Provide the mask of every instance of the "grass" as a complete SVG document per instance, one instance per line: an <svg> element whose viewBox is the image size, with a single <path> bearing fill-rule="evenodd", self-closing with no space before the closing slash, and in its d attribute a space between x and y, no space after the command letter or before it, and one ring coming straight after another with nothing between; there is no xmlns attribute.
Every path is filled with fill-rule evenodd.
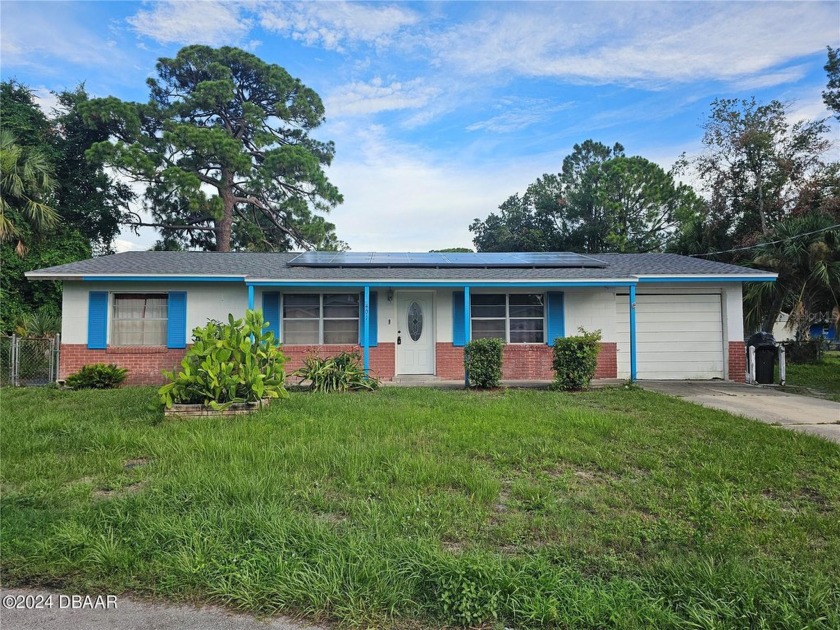
<svg viewBox="0 0 840 630"><path fill-rule="evenodd" d="M820 362L813 364L786 364L786 385L795 388L805 388L818 392L820 396L840 403L840 352L826 352Z"/></svg>
<svg viewBox="0 0 840 630"><path fill-rule="evenodd" d="M299 394L255 416L164 421L160 411L149 409L153 389L81 392L38 389L2 390L2 518L0 532L3 583L51 586L79 592L133 592L177 600L213 601L260 614L280 612L355 626L416 627L467 626L533 628L840 628L840 448L823 440L745 420L638 389L610 389L576 395L526 390L475 392L388 388L373 394Z"/></svg>

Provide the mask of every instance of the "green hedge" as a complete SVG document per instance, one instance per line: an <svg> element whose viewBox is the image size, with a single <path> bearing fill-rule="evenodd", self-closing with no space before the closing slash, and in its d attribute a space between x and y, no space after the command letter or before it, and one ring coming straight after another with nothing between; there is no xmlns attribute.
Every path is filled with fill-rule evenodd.
<svg viewBox="0 0 840 630"><path fill-rule="evenodd" d="M124 382L127 376L127 370L114 364L108 364L98 363L83 366L79 371L71 375L67 378L65 383L67 387L74 389L109 389L116 388Z"/></svg>
<svg viewBox="0 0 840 630"><path fill-rule="evenodd" d="M500 386L502 375L502 357L504 342L500 339L489 338L473 340L465 345L464 365L469 378L470 385L481 388L492 388Z"/></svg>
<svg viewBox="0 0 840 630"><path fill-rule="evenodd" d="M597 357L600 350L601 331L587 332L582 328L578 328L579 336L560 338L554 340L553 363L554 379L553 388L557 389L574 391L584 389L588 387L595 373L597 365Z"/></svg>

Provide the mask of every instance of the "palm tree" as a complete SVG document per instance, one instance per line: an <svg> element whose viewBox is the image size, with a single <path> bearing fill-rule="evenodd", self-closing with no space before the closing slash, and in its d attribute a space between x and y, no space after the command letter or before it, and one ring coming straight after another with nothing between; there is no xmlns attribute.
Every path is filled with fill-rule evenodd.
<svg viewBox="0 0 840 630"><path fill-rule="evenodd" d="M752 329L760 325L761 330L771 331L781 309L791 313L791 323L800 339L810 322L810 315L827 312L831 318L840 318L840 228L837 218L827 213L815 212L802 216L790 217L777 224L771 241L757 248L753 261L754 266L779 273L777 282L749 284L745 295L747 324Z"/></svg>
<svg viewBox="0 0 840 630"><path fill-rule="evenodd" d="M24 232L20 221L26 222L32 230L38 232L51 228L60 220L60 215L43 200L55 189L55 182L52 177L50 164L45 154L36 148L28 148L18 145L15 136L6 130L0 130L0 243L18 237L16 249L19 256L25 255L27 245L23 242Z"/></svg>

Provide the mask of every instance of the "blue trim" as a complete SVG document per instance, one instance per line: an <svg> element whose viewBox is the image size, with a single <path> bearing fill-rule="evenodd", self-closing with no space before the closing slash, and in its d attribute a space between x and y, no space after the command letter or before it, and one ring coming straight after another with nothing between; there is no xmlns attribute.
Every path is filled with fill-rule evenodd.
<svg viewBox="0 0 840 630"><path fill-rule="evenodd" d="M378 343L378 293L374 291L370 293L370 309L369 318L366 318L369 324L369 335L368 339L370 347L377 347Z"/></svg>
<svg viewBox="0 0 840 630"><path fill-rule="evenodd" d="M629 289L629 299L630 351L630 380L634 383L637 379L637 360L636 327L636 287L631 285Z"/></svg>
<svg viewBox="0 0 840 630"><path fill-rule="evenodd" d="M264 319L268 324L268 330L274 334L275 342L279 344L281 340L280 294L275 292L262 292L262 307Z"/></svg>
<svg viewBox="0 0 840 630"><path fill-rule="evenodd" d="M406 282L378 281L368 282L360 281L350 282L328 281L306 281L302 282L280 281L245 281L250 286L293 287L305 288L316 287L332 287L359 288L363 286L375 287L424 288L430 289L455 287L460 288L464 287L464 282ZM493 282L483 283L471 280L470 283L473 288L529 288L540 287L544 288L559 287L625 287L637 283L635 279L613 281L595 281L575 282L553 281L513 282L508 283L500 282Z"/></svg>
<svg viewBox="0 0 840 630"><path fill-rule="evenodd" d="M454 291L452 294L452 317L453 327L452 331L453 341L453 346L458 347L464 347L466 340L464 325L465 322L464 309L465 300L463 291Z"/></svg>
<svg viewBox="0 0 840 630"><path fill-rule="evenodd" d="M546 344L553 347L555 339L565 337L564 293L560 292L548 292L546 309L547 313L547 323Z"/></svg>
<svg viewBox="0 0 840 630"><path fill-rule="evenodd" d="M469 342L471 338L471 309L470 286L464 286L464 330L465 342ZM469 374L465 367L464 379L465 381L465 387L469 388Z"/></svg>
<svg viewBox="0 0 840 630"><path fill-rule="evenodd" d="M370 345L369 341L370 337L370 286L364 286L364 326L363 330L364 366L365 373L369 375L370 365Z"/></svg>
<svg viewBox="0 0 840 630"><path fill-rule="evenodd" d="M254 290L254 286L248 286L248 310L254 310L255 302Z"/></svg>
<svg viewBox="0 0 840 630"><path fill-rule="evenodd" d="M167 348L176 349L181 349L186 347L187 321L187 293L182 291L176 292L169 292L167 303Z"/></svg>
<svg viewBox="0 0 840 630"><path fill-rule="evenodd" d="M106 349L107 345L107 331L108 313L109 295L107 291L90 291L89 296L88 319L88 338L87 349Z"/></svg>
<svg viewBox="0 0 840 630"><path fill-rule="evenodd" d="M642 277L638 278L638 283L685 283L683 282L694 283L701 282L706 283L729 282L772 282L776 281L776 277L756 277L742 276L720 277L708 277L702 276L687 278L689 277L678 277L658 276L656 277Z"/></svg>
<svg viewBox="0 0 840 630"><path fill-rule="evenodd" d="M245 281L245 277L229 277L207 276L84 276L80 280L90 282L99 282L103 281L114 282L120 281L131 282L239 282L241 283ZM77 280L74 278L65 280Z"/></svg>

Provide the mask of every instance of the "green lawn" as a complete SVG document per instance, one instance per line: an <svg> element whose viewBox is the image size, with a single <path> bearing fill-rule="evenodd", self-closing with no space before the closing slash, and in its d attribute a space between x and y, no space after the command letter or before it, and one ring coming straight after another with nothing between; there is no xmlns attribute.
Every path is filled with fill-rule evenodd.
<svg viewBox="0 0 840 630"><path fill-rule="evenodd" d="M818 364L786 364L786 385L794 387L804 387L819 392L828 399L840 402L840 352L827 352Z"/></svg>
<svg viewBox="0 0 840 630"><path fill-rule="evenodd" d="M131 592L179 600L210 600L258 613L282 612L359 626L440 627L446 624L492 627L629 628L840 628L840 448L825 441L632 388L571 395L545 391L474 392L387 388L373 394L319 395L300 393L258 415L228 419L167 420L149 407L154 390L137 388L106 392L68 392L52 389L2 390L2 517L0 531L3 583L60 587L73 592Z"/></svg>

